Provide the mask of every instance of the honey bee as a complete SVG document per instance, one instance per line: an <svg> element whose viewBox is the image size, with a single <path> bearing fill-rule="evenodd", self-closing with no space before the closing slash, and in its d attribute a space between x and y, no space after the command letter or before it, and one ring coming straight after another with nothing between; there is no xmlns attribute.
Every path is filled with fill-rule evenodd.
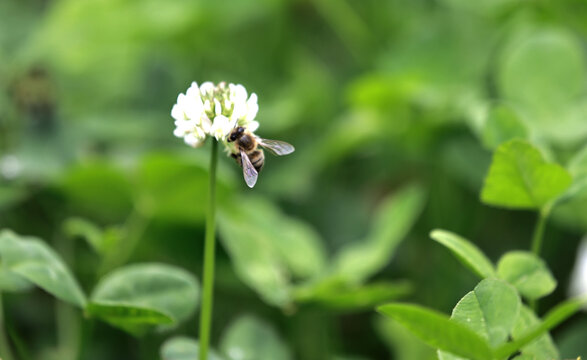
<svg viewBox="0 0 587 360"><path fill-rule="evenodd" d="M280 156L292 153L295 149L293 145L283 141L263 139L246 130L244 127L235 127L227 137L227 142L236 142L237 152L230 154L243 169L243 173L246 184L251 188L255 185L259 173L263 167L265 157L262 149L259 148L259 145L268 150L272 153Z"/></svg>

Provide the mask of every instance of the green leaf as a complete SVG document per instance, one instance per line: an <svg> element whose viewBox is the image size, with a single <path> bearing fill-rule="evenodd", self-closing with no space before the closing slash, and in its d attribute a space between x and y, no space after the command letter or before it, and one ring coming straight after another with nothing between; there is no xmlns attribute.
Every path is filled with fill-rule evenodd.
<svg viewBox="0 0 587 360"><path fill-rule="evenodd" d="M251 316L245 315L234 321L228 328L223 335L220 342L220 350L229 360L291 360L292 356L286 345L279 337L272 328L263 322Z"/></svg>
<svg viewBox="0 0 587 360"><path fill-rule="evenodd" d="M195 159L186 159L168 154L154 154L144 158L139 168L138 181L137 187L142 197L142 203L148 204L148 209L155 217L176 223L180 222L197 223L203 221L205 215L206 193L208 177L205 163L198 163Z"/></svg>
<svg viewBox="0 0 587 360"><path fill-rule="evenodd" d="M337 255L334 261L334 272L354 283L359 283L365 280L389 263L398 245L406 236L421 212L425 201L425 191L420 185L412 185L404 188L384 200L375 216L370 233L366 239L346 246Z"/></svg>
<svg viewBox="0 0 587 360"><path fill-rule="evenodd" d="M19 187L14 185L8 185L0 184L0 209L5 209L9 208L15 204L19 203L19 202L27 197L27 193L25 189Z"/></svg>
<svg viewBox="0 0 587 360"><path fill-rule="evenodd" d="M483 144L490 149L494 149L504 142L515 138L526 139L528 136L528 130L515 109L505 104L500 104L491 107L489 110L488 116L485 122L482 134Z"/></svg>
<svg viewBox="0 0 587 360"><path fill-rule="evenodd" d="M16 274L4 268L4 265L0 270L0 291L9 292L19 292L29 290L34 285L27 280L23 277Z"/></svg>
<svg viewBox="0 0 587 360"><path fill-rule="evenodd" d="M5 230L0 233L0 256L3 268L27 280L62 300L83 308L86 303L86 297L69 270L58 254L53 251L49 246L39 239L32 237L22 237L11 231Z"/></svg>
<svg viewBox="0 0 587 360"><path fill-rule="evenodd" d="M177 337L174 337L168 340L162 345L160 353L162 360L195 360L199 359L199 344L197 340L181 336ZM223 360L224 358L219 355L213 350L209 348L208 355L208 360Z"/></svg>
<svg viewBox="0 0 587 360"><path fill-rule="evenodd" d="M330 309L335 310L346 310L350 309L354 310L372 307L408 295L412 290L412 286L405 282L375 282L362 285L350 285L343 281L320 282L296 289L295 296L297 302L304 302L317 303Z"/></svg>
<svg viewBox="0 0 587 360"><path fill-rule="evenodd" d="M548 333L545 333L535 340L520 349L521 353L525 356L535 360L545 360L558 359L560 358L557 349ZM536 316L531 309L524 305L520 308L520 312L512 332L512 336L515 341L517 339L529 329L540 325L541 321Z"/></svg>
<svg viewBox="0 0 587 360"><path fill-rule="evenodd" d="M501 97L520 106L532 121L529 125L539 136L567 145L571 141L583 141L587 131L584 126L584 109L585 77L587 73L581 40L566 29L544 28L534 29L516 38L504 48L498 73L497 84Z"/></svg>
<svg viewBox="0 0 587 360"><path fill-rule="evenodd" d="M464 296L455 307L452 312L451 319L466 326L485 339L489 340L491 347L495 347L505 342L512 331L519 313L521 302L516 290L512 286L501 280L495 279L484 279L475 288L475 289ZM446 352L438 351L439 360L452 360L463 359Z"/></svg>
<svg viewBox="0 0 587 360"><path fill-rule="evenodd" d="M218 222L221 241L228 252L237 273L242 280L260 294L264 301L277 306L286 307L291 303L291 291L290 275L302 278L317 274L322 271L325 263L325 252L322 246L322 241L313 229L305 223L285 215L274 205L258 197L248 197L244 198L235 198L228 204L219 209Z"/></svg>
<svg viewBox="0 0 587 360"><path fill-rule="evenodd" d="M580 42L570 32L547 28L533 33L520 40L519 43L506 50L498 80L498 84L506 97L537 108L567 103L566 101L581 95L585 89L584 77L586 73Z"/></svg>
<svg viewBox="0 0 587 360"><path fill-rule="evenodd" d="M452 314L451 319L466 326L488 340L491 346L494 347L506 341L517 319L521 303L520 299L516 291L512 286L501 280L495 279L485 279L478 284L473 291L464 296L455 307Z"/></svg>
<svg viewBox="0 0 587 360"><path fill-rule="evenodd" d="M437 359L440 360L468 360L468 359L453 355L453 354L439 350L437 352Z"/></svg>
<svg viewBox="0 0 587 360"><path fill-rule="evenodd" d="M391 319L383 317L377 317L375 320L375 329L379 336L394 355L393 359L403 359L438 360L435 349L427 345L412 333L395 321Z"/></svg>
<svg viewBox="0 0 587 360"><path fill-rule="evenodd" d="M197 281L190 273L173 266L161 264L136 264L123 267L109 274L101 280L94 290L91 299L93 305L105 307L112 306L116 307L121 306L126 307L147 309L163 314L173 320L171 324L176 325L192 315L198 303L199 290ZM117 323L109 322L114 325L129 330L125 325L124 318L121 314ZM133 326L138 322L130 313L129 324ZM169 328L160 325L160 329ZM107 322L110 318L102 318ZM151 325L151 321L144 324Z"/></svg>
<svg viewBox="0 0 587 360"><path fill-rule="evenodd" d="M517 288L521 295L529 299L538 299L551 293L556 287L557 283L542 259L529 252L517 251L513 251L505 254L498 263L497 275Z"/></svg>
<svg viewBox="0 0 587 360"><path fill-rule="evenodd" d="M99 273L101 274L119 264L123 263L127 256L124 250L125 246L130 246L129 242L131 238L132 227L132 223L129 221L125 224L126 228L115 226L107 227L103 229L91 222L82 218L73 217L66 220L63 225L64 233L68 236L74 238L83 238L88 244L102 259Z"/></svg>
<svg viewBox="0 0 587 360"><path fill-rule="evenodd" d="M396 303L381 306L377 308L377 311L393 319L401 324L411 331L427 344L438 349L449 352L456 355L475 360L488 360L492 359L492 352L488 343L485 339L464 325L450 319L446 315L416 305Z"/></svg>
<svg viewBox="0 0 587 360"><path fill-rule="evenodd" d="M569 324L559 331L557 332L556 343L560 351L560 358L565 359L570 359L579 355L580 354L587 354L587 344L585 341L585 334L587 334L587 319L584 315L582 319L578 319Z"/></svg>
<svg viewBox="0 0 587 360"><path fill-rule="evenodd" d="M73 238L78 237L84 238L94 251L95 251L99 254L103 253L103 234L101 229L91 222L85 219L76 217L73 217L66 220L63 225L64 233L68 236Z"/></svg>
<svg viewBox="0 0 587 360"><path fill-rule="evenodd" d="M232 264L241 280L256 291L266 303L282 307L286 306L291 302L289 280L284 271L284 267L277 254L275 249L271 246L272 238L260 229L253 226L242 213L232 213L224 212L218 213L218 221L220 238L231 259Z"/></svg>
<svg viewBox="0 0 587 360"><path fill-rule="evenodd" d="M433 230L430 234L431 238L448 248L463 264L481 278L493 277L496 273L493 265L489 259L483 254L481 250L468 240L458 235L448 231L442 230Z"/></svg>
<svg viewBox="0 0 587 360"><path fill-rule="evenodd" d="M587 213L583 210L587 205L587 145L582 148L572 157L567 166L568 170L573 176L573 183L569 189L560 197L557 200L553 215L555 219L570 227L577 227L583 230L587 230Z"/></svg>
<svg viewBox="0 0 587 360"><path fill-rule="evenodd" d="M243 199L253 224L265 230L267 234L270 234L274 239L272 243L279 256L295 277L304 278L318 275L324 269L326 261L326 255L325 250L322 245L323 241L315 230L306 223L295 218L287 216L274 204L268 201L264 201L260 198Z"/></svg>
<svg viewBox="0 0 587 360"><path fill-rule="evenodd" d="M559 304L548 312L541 323L536 325L531 328L524 331L513 341L505 344L495 349L494 354L496 358L505 358L509 356L541 336L548 331L564 321L582 309L587 303L587 296L582 296L584 297L571 299Z"/></svg>
<svg viewBox="0 0 587 360"><path fill-rule="evenodd" d="M61 185L61 188L64 193L69 204L75 212L89 218L102 220L106 222L116 222L123 218L128 214L132 207L132 188L125 174L119 169L107 163L96 162L75 167L65 175Z"/></svg>
<svg viewBox="0 0 587 360"><path fill-rule="evenodd" d="M512 140L499 146L496 151L481 193L481 198L484 203L508 208L529 209L540 209L561 194L570 186L572 179L569 173L563 168L557 164L546 162L540 151L528 142L520 140Z"/></svg>
<svg viewBox="0 0 587 360"><path fill-rule="evenodd" d="M122 305L116 301L111 304L104 302L96 303L90 302L86 307L85 312L87 316L98 318L112 325L120 328L136 336L142 335L154 326L160 325L173 324L175 319L164 313L151 308L147 308L131 305Z"/></svg>

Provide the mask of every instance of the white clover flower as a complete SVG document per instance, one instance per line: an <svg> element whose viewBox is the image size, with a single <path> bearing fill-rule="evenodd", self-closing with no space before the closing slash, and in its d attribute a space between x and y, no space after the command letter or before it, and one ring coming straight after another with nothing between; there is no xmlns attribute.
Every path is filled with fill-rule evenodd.
<svg viewBox="0 0 587 360"><path fill-rule="evenodd" d="M207 136L214 136L216 140L221 141L229 148L226 139L234 127L241 126L252 132L258 130L259 124L255 119L258 111L257 96L253 92L249 97L244 86L240 85L222 83L215 85L210 82L204 82L200 86L194 81L186 92L178 95L177 102L171 110L171 116L175 119L174 123L176 127L173 133L177 137L182 137L188 146L197 147L203 144Z"/></svg>
<svg viewBox="0 0 587 360"><path fill-rule="evenodd" d="M587 236L583 238L577 253L577 257L574 269L571 278L570 289L570 296L578 296L587 295Z"/></svg>

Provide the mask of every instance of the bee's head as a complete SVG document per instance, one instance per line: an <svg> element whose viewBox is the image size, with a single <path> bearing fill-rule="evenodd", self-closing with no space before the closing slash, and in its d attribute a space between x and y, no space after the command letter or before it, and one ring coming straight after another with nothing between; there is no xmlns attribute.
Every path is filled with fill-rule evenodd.
<svg viewBox="0 0 587 360"><path fill-rule="evenodd" d="M227 141L229 142L233 142L237 140L243 134L245 130L244 127L236 127L230 134L228 137Z"/></svg>

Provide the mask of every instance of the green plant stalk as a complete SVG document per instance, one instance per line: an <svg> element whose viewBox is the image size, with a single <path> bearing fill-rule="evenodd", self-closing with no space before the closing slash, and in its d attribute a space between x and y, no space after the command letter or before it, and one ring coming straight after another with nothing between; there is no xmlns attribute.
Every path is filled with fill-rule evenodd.
<svg viewBox="0 0 587 360"><path fill-rule="evenodd" d="M199 360L207 360L208 351L210 340L213 299L213 294L215 251L215 222L216 200L216 178L217 156L218 141L212 140L209 174L208 205L206 221L204 251L203 278L203 290L200 321L200 329L199 333L200 339Z"/></svg>
<svg viewBox="0 0 587 360"><path fill-rule="evenodd" d="M55 307L57 344L60 357L65 360L76 359L79 345L81 340L80 337L80 327L81 317L72 306L58 299L55 299ZM73 268L75 258L74 253L74 244L72 239L60 233L56 238L55 243L56 248L66 262Z"/></svg>
<svg viewBox="0 0 587 360"><path fill-rule="evenodd" d="M536 223L532 239L531 250L536 256L540 256L540 253L543 241L545 227L552 205L547 203L540 211L538 215L537 223ZM529 301L529 305L531 309L537 312L538 308L537 300L534 299Z"/></svg>
<svg viewBox="0 0 587 360"><path fill-rule="evenodd" d="M12 327L6 329L8 333L10 339L14 345L16 355L16 359L23 360L33 360L29 353L27 345L24 342L16 333Z"/></svg>
<svg viewBox="0 0 587 360"><path fill-rule="evenodd" d="M56 299L56 318L57 334L59 353L65 359L73 359L77 358L78 348L81 341L80 334L80 318L75 309L70 305Z"/></svg>
<svg viewBox="0 0 587 360"><path fill-rule="evenodd" d="M93 334L94 324L94 320L90 318L86 318L82 325L82 333L80 337L80 344L77 353L76 360L83 360L87 358L88 354L87 355L88 349L88 345Z"/></svg>
<svg viewBox="0 0 587 360"><path fill-rule="evenodd" d="M4 312L2 300L2 295L0 292L0 355L2 359L7 360L14 360L14 357L11 351L9 343L6 334L5 326L4 321Z"/></svg>
<svg viewBox="0 0 587 360"><path fill-rule="evenodd" d="M552 205L548 204L543 207L539 213L537 222L534 231L532 241L531 250L535 255L540 256L540 252L541 250L546 222L551 210L551 206Z"/></svg>

